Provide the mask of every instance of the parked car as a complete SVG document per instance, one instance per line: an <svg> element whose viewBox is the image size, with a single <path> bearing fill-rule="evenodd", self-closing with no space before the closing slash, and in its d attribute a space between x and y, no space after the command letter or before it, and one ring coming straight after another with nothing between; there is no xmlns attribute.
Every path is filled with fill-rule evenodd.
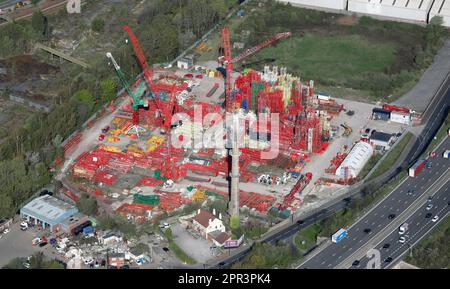
<svg viewBox="0 0 450 289"><path fill-rule="evenodd" d="M24 221L20 223L20 228L23 232L24 231L28 229L28 223Z"/></svg>
<svg viewBox="0 0 450 289"><path fill-rule="evenodd" d="M105 135L104 134L100 134L98 138L98 141L103 141L105 137Z"/></svg>
<svg viewBox="0 0 450 289"><path fill-rule="evenodd" d="M8 234L10 231L7 227L3 232L4 235Z"/></svg>
<svg viewBox="0 0 450 289"><path fill-rule="evenodd" d="M39 242L39 247L43 247L47 245L49 243L45 242L41 242L40 244Z"/></svg>
<svg viewBox="0 0 450 289"><path fill-rule="evenodd" d="M108 132L110 128L110 127L111 126L107 125L102 129L102 133L104 133L104 134Z"/></svg>

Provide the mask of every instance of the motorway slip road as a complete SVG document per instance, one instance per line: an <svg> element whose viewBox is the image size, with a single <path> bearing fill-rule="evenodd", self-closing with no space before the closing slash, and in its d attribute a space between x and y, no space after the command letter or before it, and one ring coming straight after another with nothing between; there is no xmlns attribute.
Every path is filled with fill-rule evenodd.
<svg viewBox="0 0 450 289"><path fill-rule="evenodd" d="M445 173L449 168L449 160L441 158L442 152L450 147L450 138L448 137L436 148L437 156L430 159L431 169L425 168L414 178L408 177L391 193L382 200L365 215L348 229L348 236L336 244L331 244L301 265L297 268L321 268L330 269L336 267L372 240L376 236L392 223L396 221L396 218L389 220L388 216L393 214L398 216L407 209L423 194L431 187L438 183L441 183ZM363 232L367 229L371 229L369 233Z"/></svg>

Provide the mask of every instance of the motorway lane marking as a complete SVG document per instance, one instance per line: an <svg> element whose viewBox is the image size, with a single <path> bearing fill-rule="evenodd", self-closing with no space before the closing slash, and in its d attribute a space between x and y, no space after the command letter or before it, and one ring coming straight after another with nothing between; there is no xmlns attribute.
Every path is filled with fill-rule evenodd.
<svg viewBox="0 0 450 289"><path fill-rule="evenodd" d="M322 265L326 262L324 261L320 264Z"/></svg>
<svg viewBox="0 0 450 289"><path fill-rule="evenodd" d="M384 216L384 214L379 217L383 218Z"/></svg>
<svg viewBox="0 0 450 289"><path fill-rule="evenodd" d="M404 204L407 204L408 202L409 201L405 201Z"/></svg>
<svg viewBox="0 0 450 289"><path fill-rule="evenodd" d="M396 212L397 212L401 209L397 208Z"/></svg>
<svg viewBox="0 0 450 289"><path fill-rule="evenodd" d="M377 228L381 227L381 224L378 224Z"/></svg>
<svg viewBox="0 0 450 289"><path fill-rule="evenodd" d="M386 207L386 205L384 205L383 208L384 210Z"/></svg>
<svg viewBox="0 0 450 289"><path fill-rule="evenodd" d="M446 178L442 179L445 181L442 185L442 181L439 177L433 184L433 185L420 195L420 199L414 200L411 204L411 206L407 208L406 208L404 212L407 212L413 205L418 204L419 201L429 195L429 191L436 186L438 186L437 190L434 191L437 192L444 188L444 186L448 183L444 180L446 180ZM345 264L350 258L354 256L357 252L355 252L348 257L342 262L337 265L336 268L341 268L341 264ZM423 205L421 205L415 209L406 220L407 220L416 213L419 209L423 208ZM450 172L450 168L448 168L442 176L442 177L446 176ZM380 242L385 239L384 237Z"/></svg>

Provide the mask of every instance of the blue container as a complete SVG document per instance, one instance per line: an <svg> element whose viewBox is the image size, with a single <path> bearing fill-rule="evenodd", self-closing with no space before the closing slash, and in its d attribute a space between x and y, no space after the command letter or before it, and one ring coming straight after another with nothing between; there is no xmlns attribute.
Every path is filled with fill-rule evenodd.
<svg viewBox="0 0 450 289"><path fill-rule="evenodd" d="M87 235L89 234L93 234L95 230L94 229L92 226L88 226L88 227L83 228L83 234Z"/></svg>
<svg viewBox="0 0 450 289"><path fill-rule="evenodd" d="M248 103L247 99L243 99L241 103L241 108L247 110L248 110Z"/></svg>

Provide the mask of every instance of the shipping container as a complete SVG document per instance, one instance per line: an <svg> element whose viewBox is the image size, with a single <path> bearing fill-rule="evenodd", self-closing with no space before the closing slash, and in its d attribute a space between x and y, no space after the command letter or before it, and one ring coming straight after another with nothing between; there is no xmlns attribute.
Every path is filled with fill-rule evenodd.
<svg viewBox="0 0 450 289"><path fill-rule="evenodd" d="M410 167L409 171L409 175L410 177L414 177L425 167L426 161L424 160L419 160L411 167Z"/></svg>
<svg viewBox="0 0 450 289"><path fill-rule="evenodd" d="M392 111L391 113L390 120L393 122L409 125L411 122L411 115L408 113L404 113Z"/></svg>

